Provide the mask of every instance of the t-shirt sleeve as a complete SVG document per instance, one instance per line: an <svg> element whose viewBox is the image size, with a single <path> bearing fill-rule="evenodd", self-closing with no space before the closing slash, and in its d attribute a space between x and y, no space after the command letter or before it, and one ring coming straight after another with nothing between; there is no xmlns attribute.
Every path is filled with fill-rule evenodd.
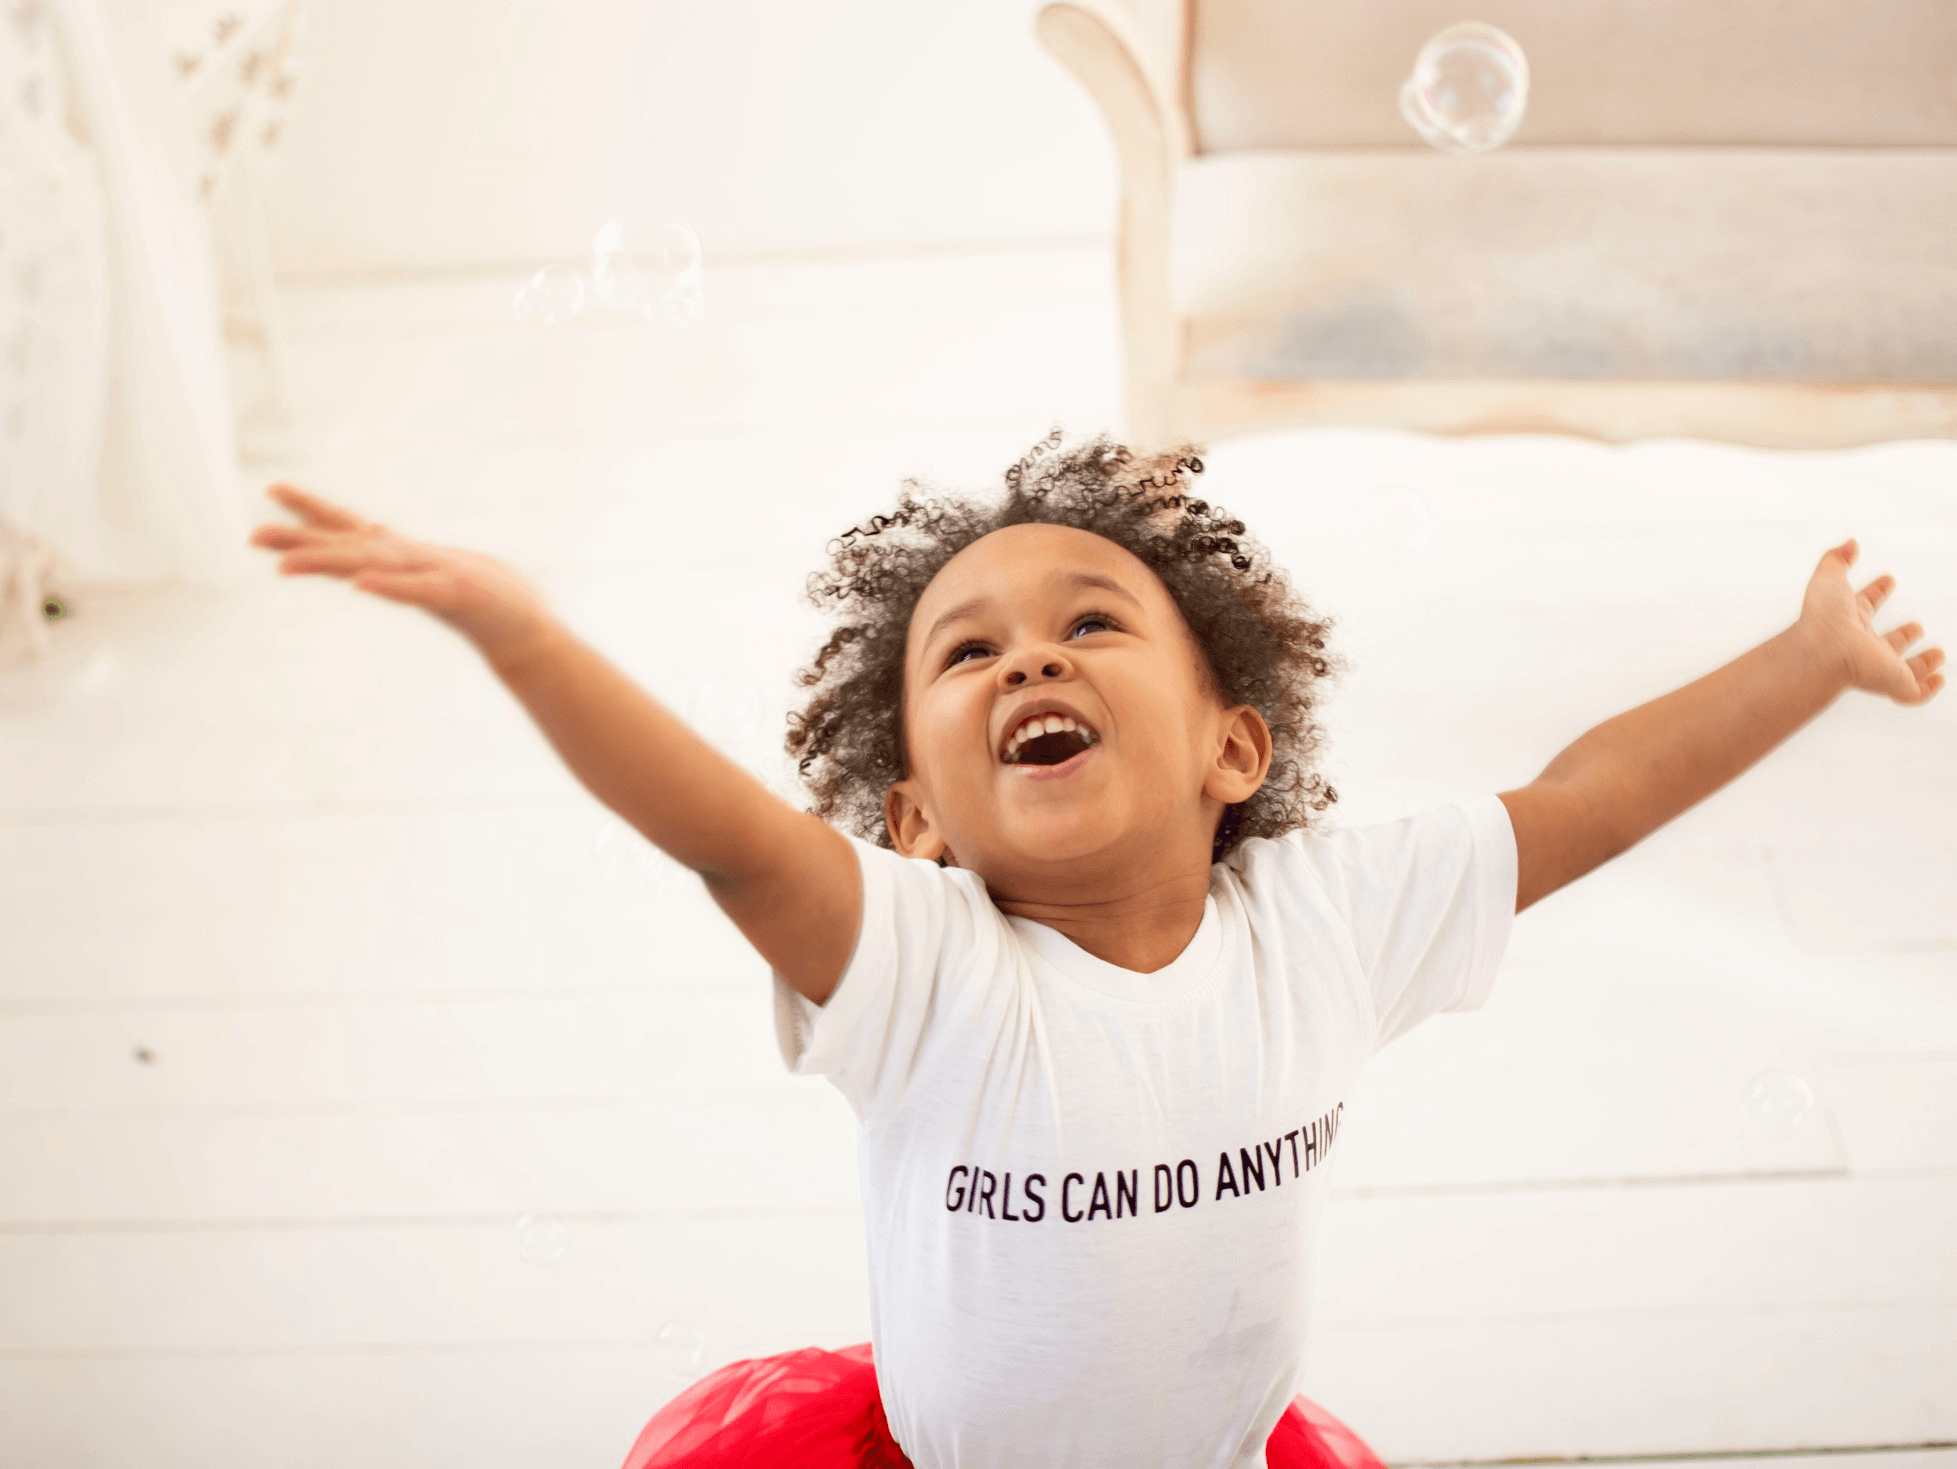
<svg viewBox="0 0 1957 1469"><path fill-rule="evenodd" d="M970 874L959 875L851 837L862 876L863 908L855 947L836 988L825 1003L818 1007L774 975L776 1035L785 1063L796 1075L824 1075L843 1093L860 1119L868 1121L895 1105L913 1069L939 997L948 942L954 950L973 919Z"/></svg>
<svg viewBox="0 0 1957 1469"><path fill-rule="evenodd" d="M1494 794L1438 807L1393 821L1334 831L1305 841L1326 893L1350 934L1376 1017L1375 1051L1436 1012L1476 1009L1486 1000L1511 934L1517 886L1517 859L1513 830L1503 803Z"/></svg>

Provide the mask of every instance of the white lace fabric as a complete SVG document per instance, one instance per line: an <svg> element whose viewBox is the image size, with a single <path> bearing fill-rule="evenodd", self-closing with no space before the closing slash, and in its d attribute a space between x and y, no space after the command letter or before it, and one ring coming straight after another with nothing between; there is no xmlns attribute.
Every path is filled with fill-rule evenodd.
<svg viewBox="0 0 1957 1469"><path fill-rule="evenodd" d="M0 11L0 663L46 654L45 604L50 594L92 585L210 584L239 573L245 530L209 222L203 204L241 147L275 145L296 76L297 6L288 0L241 5L175 0L14 0Z"/></svg>

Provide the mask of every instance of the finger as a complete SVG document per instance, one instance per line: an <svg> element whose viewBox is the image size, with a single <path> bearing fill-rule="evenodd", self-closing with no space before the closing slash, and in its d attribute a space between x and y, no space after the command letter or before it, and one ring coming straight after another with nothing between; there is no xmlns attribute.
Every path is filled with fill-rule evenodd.
<svg viewBox="0 0 1957 1469"><path fill-rule="evenodd" d="M428 563L405 555L394 549L365 542L342 542L321 543L290 552L280 563L280 572L288 574L320 573L343 576L357 575L366 572L395 572L426 569Z"/></svg>
<svg viewBox="0 0 1957 1469"><path fill-rule="evenodd" d="M1859 553L1859 547L1857 541L1852 537L1840 545L1831 549L1826 555L1837 556L1846 566L1852 566Z"/></svg>
<svg viewBox="0 0 1957 1469"><path fill-rule="evenodd" d="M1885 574L1867 584L1858 595L1871 612L1878 609L1894 590L1897 581L1893 575Z"/></svg>
<svg viewBox="0 0 1957 1469"><path fill-rule="evenodd" d="M1937 692L1945 682L1944 674L1934 671L1943 660L1941 649L1932 648L1904 662L1907 685L1904 690L1891 695L1895 702L1906 705L1921 704Z"/></svg>
<svg viewBox="0 0 1957 1469"><path fill-rule="evenodd" d="M353 583L356 588L388 599L423 607L432 607L445 599L451 578L445 571L437 569L412 571L366 571L355 577Z"/></svg>
<svg viewBox="0 0 1957 1469"><path fill-rule="evenodd" d="M1922 637L1924 630L1921 624L1913 622L1901 626L1882 636L1882 640L1895 651L1899 653L1905 648Z"/></svg>
<svg viewBox="0 0 1957 1469"><path fill-rule="evenodd" d="M249 544L267 549L284 551L316 544L321 541L321 533L307 527L275 524L262 526L253 532Z"/></svg>
<svg viewBox="0 0 1957 1469"><path fill-rule="evenodd" d="M279 483L268 487L268 495L299 514L311 524L321 529L350 531L362 529L364 521L345 509L290 485Z"/></svg>

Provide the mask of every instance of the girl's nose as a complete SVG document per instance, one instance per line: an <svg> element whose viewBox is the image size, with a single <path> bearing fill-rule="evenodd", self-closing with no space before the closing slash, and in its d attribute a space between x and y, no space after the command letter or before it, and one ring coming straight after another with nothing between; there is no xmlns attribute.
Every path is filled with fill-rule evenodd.
<svg viewBox="0 0 1957 1469"><path fill-rule="evenodd" d="M1035 645L1015 653L1001 662L1000 675L1002 684L1007 687L1018 687L1030 681L1062 679L1071 675L1071 663L1060 649L1051 645Z"/></svg>

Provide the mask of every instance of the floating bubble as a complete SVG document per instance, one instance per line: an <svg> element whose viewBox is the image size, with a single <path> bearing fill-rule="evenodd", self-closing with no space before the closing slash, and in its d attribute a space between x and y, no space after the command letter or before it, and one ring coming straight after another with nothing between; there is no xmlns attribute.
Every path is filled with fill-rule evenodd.
<svg viewBox="0 0 1957 1469"><path fill-rule="evenodd" d="M1769 1070L1754 1077L1749 1084L1744 1101L1745 1116L1752 1129L1770 1139L1790 1138L1805 1125L1813 1114L1815 1101L1814 1094L1808 1082L1796 1073L1782 1070Z"/></svg>
<svg viewBox="0 0 1957 1469"><path fill-rule="evenodd" d="M698 1328L682 1320L672 1320L662 1324L654 1336L662 1362L671 1370L684 1377L697 1377L704 1366L706 1347L704 1335Z"/></svg>
<svg viewBox="0 0 1957 1469"><path fill-rule="evenodd" d="M600 819L592 833L591 852L601 880L611 885L626 888L647 898L655 896L666 886L676 871L677 864L636 830L621 820L608 815Z"/></svg>
<svg viewBox="0 0 1957 1469"><path fill-rule="evenodd" d="M599 229L592 243L592 275L594 291L600 301L614 309L639 311L647 321L684 328L702 319L705 307L699 238L689 225L674 220L648 225L613 219Z"/></svg>
<svg viewBox="0 0 1957 1469"><path fill-rule="evenodd" d="M785 727L781 711L756 683L737 681L708 681L696 685L682 707L683 722L727 756L752 772L763 775L783 759L782 742Z"/></svg>
<svg viewBox="0 0 1957 1469"><path fill-rule="evenodd" d="M687 329L699 323L705 315L705 296L700 282L696 278L680 283L661 295L652 308L652 317L663 324L680 329Z"/></svg>
<svg viewBox="0 0 1957 1469"><path fill-rule="evenodd" d="M1434 519L1424 498L1410 488L1389 485L1374 488L1361 497L1354 516L1354 530L1361 545L1372 558L1383 563L1397 563L1418 554L1431 540Z"/></svg>
<svg viewBox="0 0 1957 1469"><path fill-rule="evenodd" d="M1400 94L1401 113L1426 142L1444 152L1468 154L1489 151L1508 141L1520 126L1526 107L1529 82L1527 58L1512 37L1494 26L1476 21L1451 26L1431 38L1422 48Z"/></svg>
<svg viewBox="0 0 1957 1469"><path fill-rule="evenodd" d="M614 218L601 227L592 241L593 281L600 300L619 309L647 308L666 292L699 271L702 256L697 236L690 226L674 220L646 226Z"/></svg>
<svg viewBox="0 0 1957 1469"><path fill-rule="evenodd" d="M619 309L642 309L658 288L653 273L633 257L623 253L596 256L593 271L593 290L598 299L607 306Z"/></svg>
<svg viewBox="0 0 1957 1469"><path fill-rule="evenodd" d="M585 278L577 267L565 265L549 265L538 270L528 283L518 291L512 302L513 315L521 325L536 327L551 327L572 319L584 309L586 294Z"/></svg>
<svg viewBox="0 0 1957 1469"><path fill-rule="evenodd" d="M541 1267L553 1265L563 1257L568 1247L568 1228L560 1217L552 1213L540 1211L528 1211L518 1217L515 1228L518 1254L525 1263Z"/></svg>

